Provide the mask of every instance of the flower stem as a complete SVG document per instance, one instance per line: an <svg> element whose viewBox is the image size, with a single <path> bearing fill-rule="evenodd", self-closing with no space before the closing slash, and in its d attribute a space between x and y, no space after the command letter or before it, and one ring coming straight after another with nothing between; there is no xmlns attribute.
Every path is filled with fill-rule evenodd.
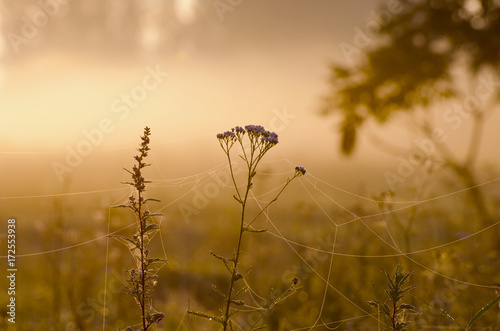
<svg viewBox="0 0 500 331"><path fill-rule="evenodd" d="M139 212L140 236L141 246L140 244L141 258L141 297L140 304L142 313L142 317L143 331L147 330L146 322L145 309L145 295L146 295L145 291L146 279L145 272L146 272L145 268L144 239L144 229L145 223L143 218L142 209L142 196L140 190L138 194L139 200Z"/></svg>
<svg viewBox="0 0 500 331"><path fill-rule="evenodd" d="M247 184L245 194L243 199L240 198L241 210L241 219L240 224L239 235L237 244L237 248L234 256L232 273L228 290L226 306L223 323L223 330L226 331L229 318L230 307L232 302L232 293L235 281L236 281L237 269L238 264L241 251L240 252L242 241L243 233L245 228L244 225L245 214L246 204L248 197L249 192L252 185L252 175L253 171L252 166L252 159L248 164L248 171ZM231 167L231 174L234 180L234 176ZM236 182L234 181L234 185L236 186Z"/></svg>

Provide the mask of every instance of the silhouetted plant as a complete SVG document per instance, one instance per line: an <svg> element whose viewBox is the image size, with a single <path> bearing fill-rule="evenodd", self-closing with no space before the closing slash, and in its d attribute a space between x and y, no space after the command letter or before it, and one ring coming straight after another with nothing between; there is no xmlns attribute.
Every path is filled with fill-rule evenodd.
<svg viewBox="0 0 500 331"><path fill-rule="evenodd" d="M297 291L298 279L294 279L290 287L280 296L264 307L250 307L239 297L248 290L247 286L236 287L237 283L244 278L251 268L244 272L240 271L240 258L242 253L241 249L244 233L261 233L267 231L263 229L257 229L251 226L258 218L263 213L274 203L292 180L300 176L305 175L306 171L303 167L296 167L294 175L288 179L275 197L270 201L248 222L247 217L247 205L250 191L253 185L253 180L256 175L257 166L267 152L278 143L277 133L266 131L262 126L248 125L244 128L237 126L231 130L217 135L220 145L227 157L231 176L235 191L234 199L240 204L241 208L237 245L231 257L224 257L211 251L213 256L223 262L230 275L227 295L213 284L213 289L224 298L224 304L218 316L201 312L189 311L189 313L220 323L224 330L233 329L232 317L240 311L232 306L244 307L251 310L257 310L261 313L249 330L257 330L265 326L257 326L258 322L278 303L282 301ZM230 152L235 143L239 144L241 149L240 157L246 165L246 183L243 190L240 190L236 180L233 168L233 162ZM248 138L248 146L244 137Z"/></svg>
<svg viewBox="0 0 500 331"><path fill-rule="evenodd" d="M405 293L416 287L414 286L403 287L409 280L413 273L405 272L399 264L394 271L393 279L386 270L386 276L388 280L387 288L385 291L389 298L390 302L390 306L385 303L381 303L377 300L372 300L367 303L377 309L379 314L383 315L386 321L387 330L402 331L407 330L405 327L410 323L407 319L407 312L417 312L416 308L410 304L400 303Z"/></svg>
<svg viewBox="0 0 500 331"><path fill-rule="evenodd" d="M126 293L132 296L139 307L140 307L142 319L142 330L145 331L154 324L159 322L163 319L164 314L155 310L152 305L151 300L151 296L154 287L157 283L157 273L161 267L168 262L164 259L151 257L147 246L151 239L159 228L159 224L156 224L153 217L160 214L151 214L146 208L148 201L158 201L157 199L145 199L146 184L151 182L145 180L142 174L142 169L150 165L143 162L148 155L150 139L150 129L145 127L143 136L141 136L142 143L139 149L139 155L133 156L137 163L133 166L132 171L125 169L132 177L132 182L124 182L133 187L135 192L129 198L128 204L117 206L131 209L137 220L137 229L135 234L130 237L112 235L128 247L136 263L136 267L127 271L126 278L128 285L126 288ZM128 326L127 331L133 329Z"/></svg>

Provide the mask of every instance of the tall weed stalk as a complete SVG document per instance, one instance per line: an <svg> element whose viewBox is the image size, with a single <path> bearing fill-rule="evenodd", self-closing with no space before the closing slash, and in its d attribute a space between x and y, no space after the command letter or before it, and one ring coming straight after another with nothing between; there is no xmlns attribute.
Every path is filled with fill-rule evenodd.
<svg viewBox="0 0 500 331"><path fill-rule="evenodd" d="M125 169L132 177L132 181L123 183L132 186L135 192L129 197L128 204L116 206L131 209L136 218L137 226L135 234L129 237L114 235L112 236L120 241L128 247L137 267L126 271L126 280L128 284L126 288L126 293L132 296L140 309L141 317L142 331L146 331L153 325L160 322L164 318L164 314L155 310L152 305L151 300L153 289L157 283L157 274L160 268L168 262L164 259L151 257L149 252L148 245L155 233L159 229L159 225L155 223L154 216L160 215L150 213L146 206L149 201L159 201L151 198L145 199L146 184L150 182L145 179L142 173L143 169L151 164L145 164L144 160L148 155L150 139L150 129L145 127L138 155L134 156L136 163L131 170ZM128 327L126 331L131 331L132 327Z"/></svg>
<svg viewBox="0 0 500 331"><path fill-rule="evenodd" d="M278 137L276 133L267 131L261 126L248 125L243 128L237 126L229 131L216 135L221 147L226 155L235 192L233 197L241 207L236 247L231 257L224 257L213 252L210 253L223 263L229 273L229 284L225 293L214 285L213 289L224 298L224 304L218 316L201 312L189 311L189 313L220 323L223 330L233 329L232 317L240 311L236 307L243 307L247 309L256 309L247 305L240 297L249 289L245 286L237 286L238 282L244 278L251 268L246 271L241 271L240 261L242 253L241 249L245 233L261 233L267 231L263 229L256 229L252 225L278 198L292 180L305 174L306 170L302 167L296 167L294 175L286 181L277 195L256 213L253 217L249 217L247 213L250 190L252 189L257 167L266 153L278 143ZM265 307L257 309L262 313L248 330L254 330L264 328L257 326L258 322L279 302L296 292L298 279L294 279L290 287L280 296ZM246 167L245 182L242 190L235 179L234 163L231 154L231 150L236 145L240 147L239 157L243 160Z"/></svg>

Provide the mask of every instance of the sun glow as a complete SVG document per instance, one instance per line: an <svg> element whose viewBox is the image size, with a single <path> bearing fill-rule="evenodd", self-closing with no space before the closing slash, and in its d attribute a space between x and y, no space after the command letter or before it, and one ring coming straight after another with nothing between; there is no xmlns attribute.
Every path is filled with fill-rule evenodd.
<svg viewBox="0 0 500 331"><path fill-rule="evenodd" d="M174 7L175 13L178 19L182 24L187 25L192 24L196 17L196 13L197 1L195 0L175 0L174 5Z"/></svg>

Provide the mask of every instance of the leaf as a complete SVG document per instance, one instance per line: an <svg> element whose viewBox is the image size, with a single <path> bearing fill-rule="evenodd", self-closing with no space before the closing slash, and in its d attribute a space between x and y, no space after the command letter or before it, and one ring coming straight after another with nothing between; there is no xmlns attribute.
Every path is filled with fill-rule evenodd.
<svg viewBox="0 0 500 331"><path fill-rule="evenodd" d="M156 313L152 314L152 315L148 313L147 316L147 321L148 321L150 325L154 323L158 323L164 318L164 314L162 313Z"/></svg>
<svg viewBox="0 0 500 331"><path fill-rule="evenodd" d="M125 168L121 168L130 174L133 175L133 173L129 170Z"/></svg>
<svg viewBox="0 0 500 331"><path fill-rule="evenodd" d="M406 292L411 290L417 287L415 286L417 285L414 285L410 286L406 288L400 289L400 293Z"/></svg>
<svg viewBox="0 0 500 331"><path fill-rule="evenodd" d="M155 230L159 229L159 225L154 223L149 225L144 229L144 233L149 232L147 231Z"/></svg>
<svg viewBox="0 0 500 331"><path fill-rule="evenodd" d="M233 270L234 266L233 268L234 261L233 259L226 258L219 255L211 251L210 250L210 254L216 258L223 261L225 266L226 266L227 270L232 274ZM233 263L231 263L232 261Z"/></svg>
<svg viewBox="0 0 500 331"><path fill-rule="evenodd" d="M391 311L387 304L383 304L382 308L382 313L389 317L390 319L391 317Z"/></svg>
<svg viewBox="0 0 500 331"><path fill-rule="evenodd" d="M236 305L243 305L245 304L243 300L230 300L230 302L234 303Z"/></svg>
<svg viewBox="0 0 500 331"><path fill-rule="evenodd" d="M145 199L144 202L150 202L148 201L157 202L162 202L160 200L152 198L147 198L149 199Z"/></svg>
<svg viewBox="0 0 500 331"><path fill-rule="evenodd" d="M188 311L188 313L193 315L208 319L209 320L213 320L218 322L222 324L223 324L223 319L219 317L205 313L202 312Z"/></svg>
<svg viewBox="0 0 500 331"><path fill-rule="evenodd" d="M392 289L396 286L395 285L392 279L387 270L385 270L386 276L389 281L388 286L390 286L388 287Z"/></svg>
<svg viewBox="0 0 500 331"><path fill-rule="evenodd" d="M245 226L244 231L252 233L260 233L267 232L267 229L257 229L246 227Z"/></svg>
<svg viewBox="0 0 500 331"><path fill-rule="evenodd" d="M465 329L468 330L469 330L472 324L474 323L484 314L490 309L498 302L500 301L500 296L498 296L481 309L471 320Z"/></svg>
<svg viewBox="0 0 500 331"><path fill-rule="evenodd" d="M149 258L148 260L147 258L148 265L150 265L154 263L159 263L161 262L163 264L168 264L168 260L160 258Z"/></svg>
<svg viewBox="0 0 500 331"><path fill-rule="evenodd" d="M369 305L373 307L378 310L379 308L379 304L376 300L372 300L367 302L365 302Z"/></svg>
<svg viewBox="0 0 500 331"><path fill-rule="evenodd" d="M227 296L223 293L222 292L216 285L212 284L212 287L213 291L220 295L225 299L227 300Z"/></svg>
<svg viewBox="0 0 500 331"><path fill-rule="evenodd" d="M406 304L402 303L399 307L400 310L411 310L417 312L419 311L412 305L408 304Z"/></svg>
<svg viewBox="0 0 500 331"><path fill-rule="evenodd" d="M222 260L227 259L217 254L212 251L210 251L210 254L216 258Z"/></svg>
<svg viewBox="0 0 500 331"><path fill-rule="evenodd" d="M380 305L378 301L376 300L372 300L367 302L367 304L368 304L376 309L382 314L387 315L385 316L391 317L391 313L390 309L386 304Z"/></svg>
<svg viewBox="0 0 500 331"><path fill-rule="evenodd" d="M411 323L406 321L405 321L403 322L396 322L396 330L398 330L403 331L407 329L403 328L409 324Z"/></svg>
<svg viewBox="0 0 500 331"><path fill-rule="evenodd" d="M117 205L115 206L110 207L113 208L129 208L133 210L135 210L129 205Z"/></svg>

